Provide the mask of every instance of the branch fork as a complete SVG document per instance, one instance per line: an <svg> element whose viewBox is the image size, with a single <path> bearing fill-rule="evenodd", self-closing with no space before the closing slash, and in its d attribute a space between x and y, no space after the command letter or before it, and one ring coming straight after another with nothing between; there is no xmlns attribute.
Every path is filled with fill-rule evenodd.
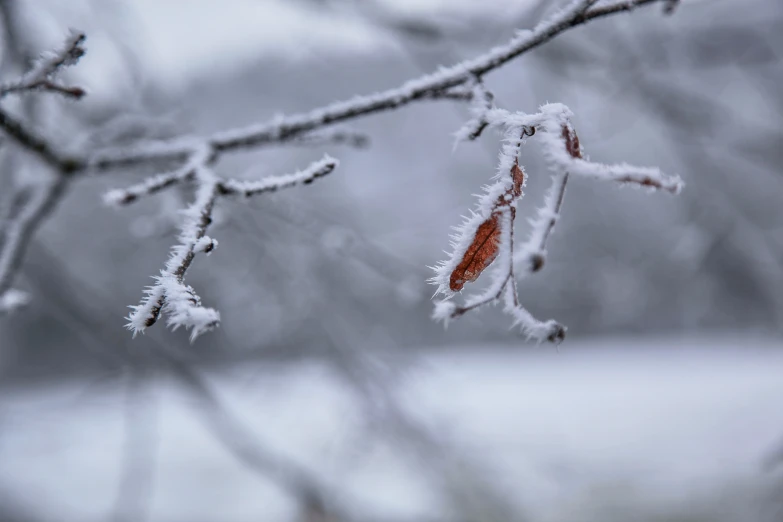
<svg viewBox="0 0 783 522"><path fill-rule="evenodd" d="M132 305L126 326L135 336L156 323L162 314L166 314L168 318L167 324L175 330L181 326L191 330L191 341L220 324L220 315L217 310L202 306L200 298L193 288L184 282L185 275L197 254L203 253L209 255L218 246L218 242L207 235L207 231L212 222L212 214L218 198L230 196L250 197L291 187L300 184L308 184L332 172L339 162L328 155L296 173L269 177L256 181L242 181L221 178L215 174L211 167L217 158L217 152L206 144L189 151L189 158L184 167L169 173L153 176L139 183L126 188L109 191L103 198L106 203L116 206L126 205L180 183L191 182L196 186L194 200L183 212L183 221L177 243L171 249L169 257L159 275L154 277L154 284L145 289L145 295L139 305Z"/></svg>

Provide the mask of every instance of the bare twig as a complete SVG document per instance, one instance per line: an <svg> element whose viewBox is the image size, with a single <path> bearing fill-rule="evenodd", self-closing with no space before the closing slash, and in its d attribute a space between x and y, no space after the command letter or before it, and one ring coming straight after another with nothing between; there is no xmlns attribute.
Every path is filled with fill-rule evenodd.
<svg viewBox="0 0 783 522"><path fill-rule="evenodd" d="M291 187L300 184L308 184L331 173L338 164L337 160L326 155L322 160L315 162L305 169L296 173L279 176L271 176L258 181L239 181L231 179L220 182L218 188L220 195L239 195L248 197Z"/></svg>

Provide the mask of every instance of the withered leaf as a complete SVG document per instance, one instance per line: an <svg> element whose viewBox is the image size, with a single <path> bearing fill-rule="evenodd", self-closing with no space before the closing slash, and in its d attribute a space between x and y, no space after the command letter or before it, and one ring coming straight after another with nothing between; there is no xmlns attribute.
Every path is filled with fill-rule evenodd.
<svg viewBox="0 0 783 522"><path fill-rule="evenodd" d="M519 198L522 194L522 188L524 184L525 178L525 174L523 170L519 166L516 162L512 168L511 173L513 181L513 186L510 193L512 194L514 199Z"/></svg>
<svg viewBox="0 0 783 522"><path fill-rule="evenodd" d="M473 241L467 250L461 261L451 274L450 279L450 289L455 292L460 291L466 282L474 282L483 271L487 267L494 261L498 253L498 243L500 232L499 224L500 212L493 212L488 219L477 228Z"/></svg>
<svg viewBox="0 0 783 522"><path fill-rule="evenodd" d="M515 209L511 204L521 196L525 177L524 172L516 162L511 171L513 183L507 192L499 197L494 206L493 211L489 218L479 225L474 235L473 240L459 264L451 273L449 284L451 291L456 292L460 291L466 283L475 281L486 268L491 265L498 255L500 235L499 219L501 215L500 208L505 207L510 207L512 224L515 217Z"/></svg>
<svg viewBox="0 0 783 522"><path fill-rule="evenodd" d="M562 127L562 136L565 142L566 150L572 157L577 158L582 158L580 147L579 139L574 129L564 125Z"/></svg>

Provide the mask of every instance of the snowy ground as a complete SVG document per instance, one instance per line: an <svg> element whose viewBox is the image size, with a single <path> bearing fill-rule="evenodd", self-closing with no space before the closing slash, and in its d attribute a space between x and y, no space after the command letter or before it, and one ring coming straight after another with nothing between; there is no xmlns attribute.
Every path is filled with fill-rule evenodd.
<svg viewBox="0 0 783 522"><path fill-rule="evenodd" d="M525 347L513 352L485 347L466 348L457 354L424 356L417 367L406 374L401 394L413 415L423 420L462 454L482 464L492 481L536 521L783 521L783 472L761 472L760 461L783 434L783 352L779 342L735 338L708 341L569 342L559 351ZM389 516L431 513L436 508L416 468L395 455L388 445L374 442L350 395L323 366L242 367L210 377L223 398L267 446L307 465L365 507ZM0 405L0 498L11 498L49 520L70 521L105 520L115 501L124 447L124 393L82 383L74 383L26 391L4 392ZM241 467L204 429L194 412L194 404L167 381L153 388L135 418L145 427L157 460L149 498L150 519L165 521L248 521L285 519L294 513L294 505L275 485Z"/></svg>

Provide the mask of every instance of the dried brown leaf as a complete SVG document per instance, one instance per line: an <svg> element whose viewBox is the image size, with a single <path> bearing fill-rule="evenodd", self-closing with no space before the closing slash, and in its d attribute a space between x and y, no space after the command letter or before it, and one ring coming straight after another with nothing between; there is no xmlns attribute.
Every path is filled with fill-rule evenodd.
<svg viewBox="0 0 783 522"><path fill-rule="evenodd" d="M569 127L570 126L563 125L562 130L562 136L565 142L566 150L572 157L577 158L582 158L580 147L579 139L574 129Z"/></svg>
<svg viewBox="0 0 783 522"><path fill-rule="evenodd" d="M489 218L480 225L477 229L472 242L459 264L451 274L449 284L451 291L456 292L460 291L466 283L475 281L487 267L491 265L497 256L499 248L500 232L499 222L501 214L500 209L504 207L510 207L512 224L515 217L515 208L512 203L521 196L526 174L516 162L511 171L513 182L512 187L501 196L497 200Z"/></svg>
<svg viewBox="0 0 783 522"><path fill-rule="evenodd" d="M460 263L450 275L450 289L455 292L460 291L465 283L475 281L483 271L494 261L498 253L498 242L500 234L499 222L500 212L493 212L488 219L477 228L473 241L467 250Z"/></svg>

